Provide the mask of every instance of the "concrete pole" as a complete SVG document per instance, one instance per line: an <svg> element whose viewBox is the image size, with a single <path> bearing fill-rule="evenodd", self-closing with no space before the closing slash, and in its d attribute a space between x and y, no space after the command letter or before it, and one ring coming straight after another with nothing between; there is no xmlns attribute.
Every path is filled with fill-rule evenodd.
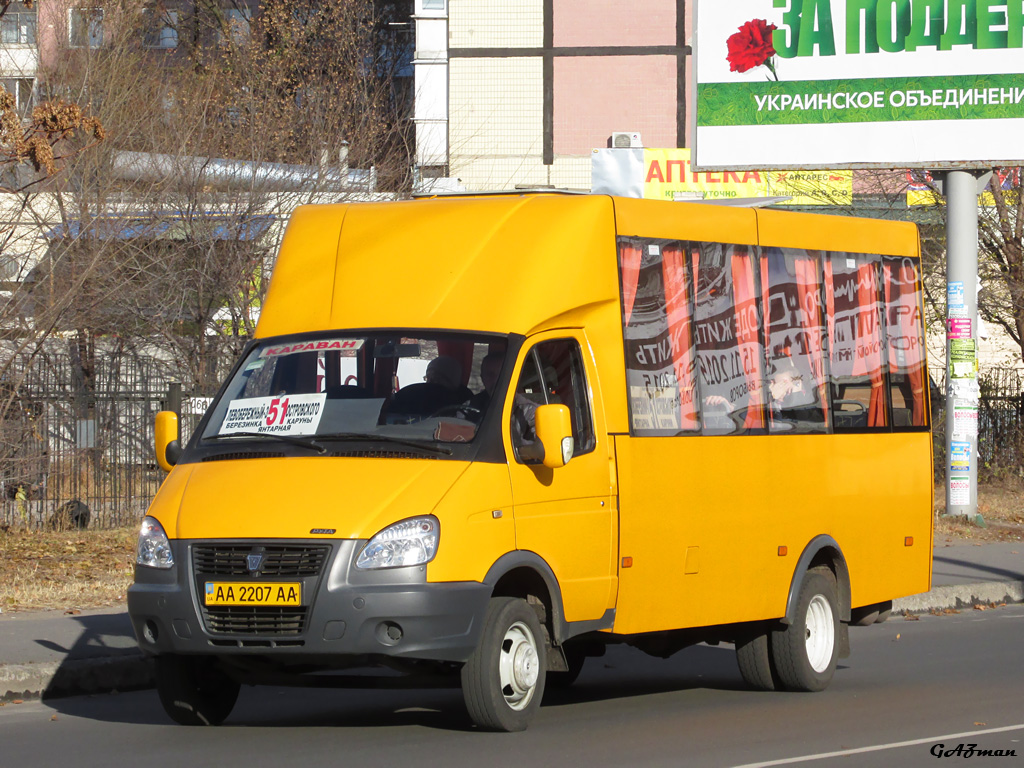
<svg viewBox="0 0 1024 768"><path fill-rule="evenodd" d="M947 200L947 234L946 449L946 514L963 516L973 519L977 516L978 419L979 390L977 376L978 209L977 197L992 174L988 171L958 170L944 173L944 190Z"/></svg>

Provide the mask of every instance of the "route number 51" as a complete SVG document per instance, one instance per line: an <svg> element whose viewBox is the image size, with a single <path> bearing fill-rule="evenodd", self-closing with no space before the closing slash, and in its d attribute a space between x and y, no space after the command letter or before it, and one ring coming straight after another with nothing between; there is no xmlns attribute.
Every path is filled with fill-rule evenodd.
<svg viewBox="0 0 1024 768"><path fill-rule="evenodd" d="M289 404L289 398L273 398L269 406L266 422L266 426L272 426L276 424L284 424Z"/></svg>

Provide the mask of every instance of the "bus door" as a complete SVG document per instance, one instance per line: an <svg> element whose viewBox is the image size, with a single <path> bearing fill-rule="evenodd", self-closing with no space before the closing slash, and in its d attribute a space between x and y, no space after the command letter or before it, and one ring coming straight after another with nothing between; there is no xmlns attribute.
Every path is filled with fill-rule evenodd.
<svg viewBox="0 0 1024 768"><path fill-rule="evenodd" d="M517 549L537 553L553 570L561 588L566 621L596 620L615 604L617 520L611 466L611 447L605 427L603 410L590 398L597 385L594 364L582 334L570 335L563 332L545 334L526 345L514 378L515 388L505 410L505 442L513 493ZM566 465L554 470L541 464L543 456L533 430L533 415L537 405L564 404L570 409L575 453Z"/></svg>

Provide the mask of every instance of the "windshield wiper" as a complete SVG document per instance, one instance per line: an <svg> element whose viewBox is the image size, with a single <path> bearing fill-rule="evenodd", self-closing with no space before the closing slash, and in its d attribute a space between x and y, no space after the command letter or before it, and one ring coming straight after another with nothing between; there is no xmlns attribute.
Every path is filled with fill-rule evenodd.
<svg viewBox="0 0 1024 768"><path fill-rule="evenodd" d="M398 438L384 435L374 435L363 433L332 433L317 435L321 439L333 439L369 442L379 441L422 449L446 455L452 455L453 451L449 448L432 444L432 442Z"/></svg>
<svg viewBox="0 0 1024 768"><path fill-rule="evenodd" d="M256 438L268 438L315 450L319 453L326 453L326 448L313 437L303 437L271 433L242 431L215 435L208 437L202 439L207 440L218 440L235 437Z"/></svg>

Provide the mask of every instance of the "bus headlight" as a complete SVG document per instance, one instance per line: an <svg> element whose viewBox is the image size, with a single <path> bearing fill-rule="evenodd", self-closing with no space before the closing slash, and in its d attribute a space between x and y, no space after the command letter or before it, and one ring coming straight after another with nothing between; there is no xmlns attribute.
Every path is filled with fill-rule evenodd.
<svg viewBox="0 0 1024 768"><path fill-rule="evenodd" d="M136 563L144 566L162 569L168 569L174 565L174 559L167 535L159 522L154 517L146 516L142 522L137 547L137 554Z"/></svg>
<svg viewBox="0 0 1024 768"><path fill-rule="evenodd" d="M432 560L436 553L439 536L439 522L434 516L424 516L404 520L389 526L374 535L361 551L357 559L356 566L361 569L374 569L410 566L424 564Z"/></svg>

